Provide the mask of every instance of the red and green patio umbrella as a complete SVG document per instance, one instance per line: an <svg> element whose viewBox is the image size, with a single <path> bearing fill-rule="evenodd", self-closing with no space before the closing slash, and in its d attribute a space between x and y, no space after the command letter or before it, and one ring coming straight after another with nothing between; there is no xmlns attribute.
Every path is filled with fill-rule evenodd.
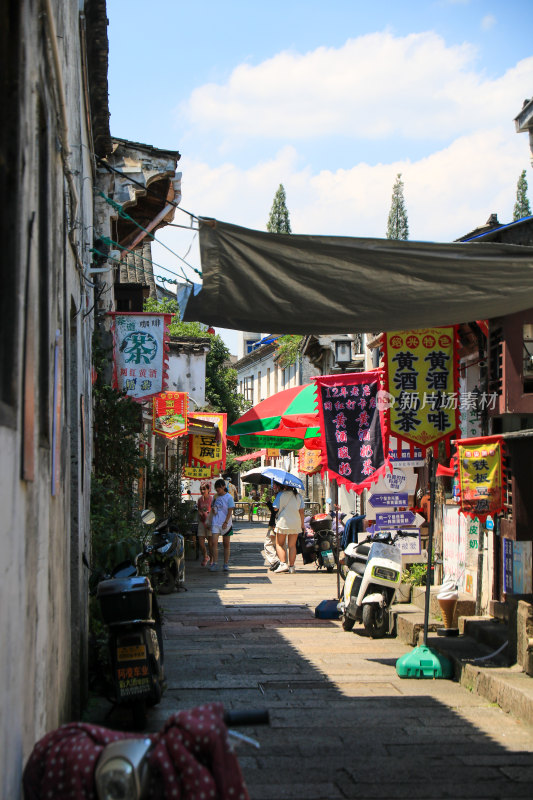
<svg viewBox="0 0 533 800"><path fill-rule="evenodd" d="M318 413L316 409L316 392L314 384L308 384L279 392L254 406L246 412L232 425L228 428L228 438L235 443L239 442L243 447L267 447L285 449L300 449L310 440L320 435L318 424Z"/></svg>

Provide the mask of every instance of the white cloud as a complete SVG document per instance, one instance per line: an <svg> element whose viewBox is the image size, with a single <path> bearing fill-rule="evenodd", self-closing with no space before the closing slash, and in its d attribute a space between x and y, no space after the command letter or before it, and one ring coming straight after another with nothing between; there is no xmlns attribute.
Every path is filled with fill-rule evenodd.
<svg viewBox="0 0 533 800"><path fill-rule="evenodd" d="M283 52L255 66L242 64L235 68L226 83L205 85L195 89L179 115L197 132L216 131L222 145L230 140L236 145L250 137L283 141L318 138L339 135L357 139L403 136L409 139L432 138L442 141L514 116L517 101L533 83L533 57L525 59L497 79L488 79L475 68L476 52L473 45L447 46L442 37L432 32L396 37L387 32L370 34L349 40L340 48L321 47L306 54Z"/></svg>
<svg viewBox="0 0 533 800"><path fill-rule="evenodd" d="M264 230L272 202L281 177L286 191L293 233L339 235L384 238L395 175L402 172L411 239L439 241L451 241L485 222L492 212L496 212L501 222L510 222L518 177L527 164L527 137L516 135L510 125L461 137L450 145L420 160L371 165L360 163L349 169L313 171L309 166L300 167L294 147L283 148L274 158L257 164L252 169L244 169L231 162L212 167L205 162L183 158L183 206L194 213L253 228ZM182 233L167 228L158 235L177 242ZM186 246L175 244L180 253ZM160 252L158 260L167 256Z"/></svg>
<svg viewBox="0 0 533 800"><path fill-rule="evenodd" d="M496 23L496 18L491 14L487 14L489 15L484 16L481 22L481 30L487 31L494 27Z"/></svg>
<svg viewBox="0 0 533 800"><path fill-rule="evenodd" d="M530 161L527 136L515 134L513 120L533 83L533 58L524 59L498 77L490 79L475 70L475 52L469 44L450 48L433 32L397 38L386 32L353 39L338 49L322 47L308 54L282 53L256 66L242 65L236 68L225 85L210 84L194 90L186 109L190 143L197 134L223 144L224 161L217 146L196 148L209 156L193 157L193 149L186 148L179 167L183 172L183 206L192 212L264 231L276 189L281 181L284 185L294 233L384 237L395 176L402 172L411 239L448 242L483 224L494 211L503 223L511 220L518 176ZM424 157L387 161L387 139L379 146L384 156L381 163L366 163L363 154L359 162L342 169L327 166L331 140L341 134L352 140L365 137L424 138ZM158 234L180 253L185 253L192 235L169 227ZM323 137L318 147L320 167L304 158L297 147L312 137ZM243 166L239 147L242 143L263 154L261 158L248 157L250 166ZM174 270L177 262L163 249L153 259ZM191 254L189 260L198 265L197 255ZM365 153L363 144L352 151Z"/></svg>

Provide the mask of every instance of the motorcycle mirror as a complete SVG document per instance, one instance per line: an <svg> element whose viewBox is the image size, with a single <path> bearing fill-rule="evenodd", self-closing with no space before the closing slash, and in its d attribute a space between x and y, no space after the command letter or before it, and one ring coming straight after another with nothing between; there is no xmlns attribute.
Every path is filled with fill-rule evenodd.
<svg viewBox="0 0 533 800"><path fill-rule="evenodd" d="M156 520L156 516L153 510L149 509L144 509L141 514L141 519L144 524L149 525L153 524Z"/></svg>
<svg viewBox="0 0 533 800"><path fill-rule="evenodd" d="M119 800L127 796L131 800L139 800L144 796L147 787L148 773L145 757L153 744L149 738L137 739L122 740L108 744L103 750L96 767L95 778L98 800Z"/></svg>

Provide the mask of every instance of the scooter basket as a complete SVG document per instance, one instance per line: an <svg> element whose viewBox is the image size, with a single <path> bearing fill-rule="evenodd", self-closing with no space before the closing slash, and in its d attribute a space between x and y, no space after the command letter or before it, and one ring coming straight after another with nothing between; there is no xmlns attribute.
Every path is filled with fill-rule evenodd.
<svg viewBox="0 0 533 800"><path fill-rule="evenodd" d="M152 587L147 577L137 577L105 580L98 583L97 594L103 619L106 624L114 624L137 620L146 620L152 618Z"/></svg>

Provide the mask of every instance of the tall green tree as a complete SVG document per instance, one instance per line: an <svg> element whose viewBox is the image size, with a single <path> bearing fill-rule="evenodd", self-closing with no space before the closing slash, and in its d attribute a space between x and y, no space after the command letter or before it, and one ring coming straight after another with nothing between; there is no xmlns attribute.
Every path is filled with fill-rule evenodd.
<svg viewBox="0 0 533 800"><path fill-rule="evenodd" d="M284 188L281 183L275 194L267 226L267 232L291 234L291 229L288 209L286 203L286 196Z"/></svg>
<svg viewBox="0 0 533 800"><path fill-rule="evenodd" d="M286 203L286 196L284 188L281 183L275 195L267 226L268 232L279 233L291 233L289 214ZM296 363L298 356L298 349L302 336L296 335L288 335L279 337L277 350L280 357L280 366L286 367Z"/></svg>
<svg viewBox="0 0 533 800"><path fill-rule="evenodd" d="M401 173L399 173L394 184L390 211L388 216L386 238L388 239L407 240L409 236L409 228L403 190L404 190L404 185L401 179Z"/></svg>
<svg viewBox="0 0 533 800"><path fill-rule="evenodd" d="M516 221L531 215L531 210L529 200L527 196L528 185L526 177L526 171L524 168L517 182L516 199L513 211L513 221Z"/></svg>

